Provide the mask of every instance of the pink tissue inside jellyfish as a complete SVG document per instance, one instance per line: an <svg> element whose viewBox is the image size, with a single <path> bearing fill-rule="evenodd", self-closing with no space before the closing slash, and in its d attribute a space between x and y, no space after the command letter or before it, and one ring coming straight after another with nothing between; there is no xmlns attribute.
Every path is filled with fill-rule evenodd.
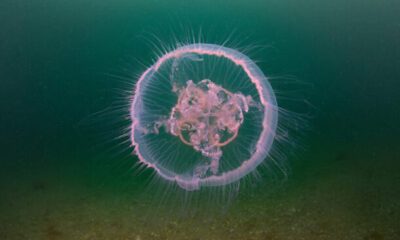
<svg viewBox="0 0 400 240"><path fill-rule="evenodd" d="M177 104L173 108L167 123L170 133L179 137L184 144L191 146L197 151L201 152L203 156L207 157L211 159L210 169L213 174L218 173L219 161L222 155L221 147L226 145L232 141L237 137L239 129L243 121L243 113L248 111L249 105L252 101L251 96L246 97L239 93L232 93L222 87L215 84L210 80L206 79L196 84L189 80L186 86L176 90L179 96ZM197 174L202 175L209 169L203 167L201 170L197 170Z"/></svg>

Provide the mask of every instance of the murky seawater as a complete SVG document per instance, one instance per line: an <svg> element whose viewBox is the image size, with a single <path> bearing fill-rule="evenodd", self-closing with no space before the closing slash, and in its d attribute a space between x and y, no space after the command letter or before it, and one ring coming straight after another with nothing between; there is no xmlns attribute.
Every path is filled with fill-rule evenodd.
<svg viewBox="0 0 400 240"><path fill-rule="evenodd" d="M396 239L400 238L400 196L398 170L400 166L398 144L400 114L399 103L400 53L400 22L398 1L255 1L68 1L27 1L17 0L0 3L0 151L0 239L97 239ZM154 61L158 53L155 49L160 42L170 46L177 40L184 42L191 37L201 35L201 40L212 43L228 42L232 48L248 49L257 64L270 79L272 87L281 94L276 101L290 111L300 113L306 126L292 126L294 138L279 148L287 157L284 174L275 168L261 170L259 180L244 182L235 196L217 197L210 191L202 196L184 194L170 185L153 180L154 173L149 169L137 175L133 166L137 161L125 137L118 138L129 123L126 117L129 95L139 74Z"/></svg>

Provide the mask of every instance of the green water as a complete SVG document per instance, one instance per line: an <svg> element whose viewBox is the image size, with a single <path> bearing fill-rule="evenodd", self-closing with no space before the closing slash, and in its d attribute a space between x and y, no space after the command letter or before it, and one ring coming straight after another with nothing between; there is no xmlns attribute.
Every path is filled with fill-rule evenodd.
<svg viewBox="0 0 400 240"><path fill-rule="evenodd" d="M400 132L399 82L400 76L400 4L397 0L303 1L136 1L37 1L5 0L0 5L0 239L94 239L361 239L400 239L400 153L398 136ZM245 186L228 208L220 211L197 204L188 205L200 208L185 215L172 201L163 201L162 195L151 191L158 188L150 183L152 171L136 176L131 166L136 160L127 144L111 139L119 135L127 122L118 118L126 112L117 109L126 98L123 92L131 89L136 77L155 58L154 35L170 46L173 38L184 39L201 30L205 40L221 43L231 35L232 47L263 46L263 50L252 53L265 75L293 79L297 91L288 91L288 97L307 101L308 128L300 128L294 153L289 155L287 179L273 180L266 176L253 186ZM293 112L305 112L296 104L286 104ZM173 192L166 197L174 199ZM278 87L278 77L273 86Z"/></svg>

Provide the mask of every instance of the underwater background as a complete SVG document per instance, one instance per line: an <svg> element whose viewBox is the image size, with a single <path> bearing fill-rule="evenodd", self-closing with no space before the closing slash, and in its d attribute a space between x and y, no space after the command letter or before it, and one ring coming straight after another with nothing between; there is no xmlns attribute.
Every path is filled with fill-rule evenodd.
<svg viewBox="0 0 400 240"><path fill-rule="evenodd" d="M387 239L400 239L400 43L400 2L396 0L298 1L293 0L209 1L145 0L97 1L3 0L0 5L0 240L27 239L60 240L65 239L135 239ZM181 202L153 200L163 195L152 194L151 169L138 176L132 167L137 160L126 142L116 139L129 122L123 108L129 104L126 92L130 92L137 77L156 57L153 40L157 38L171 47L174 43L170 39L187 37L201 32L204 38L221 42L230 37L237 47L264 46L266 50L254 54L258 64L267 76L293 79L300 93L288 91L290 97L307 103L306 126L300 128L294 144L287 144L289 170L286 179L272 180L267 176L249 189L242 189L224 211L212 210L195 203L198 209L189 215L177 210ZM295 104L287 110L305 113Z"/></svg>

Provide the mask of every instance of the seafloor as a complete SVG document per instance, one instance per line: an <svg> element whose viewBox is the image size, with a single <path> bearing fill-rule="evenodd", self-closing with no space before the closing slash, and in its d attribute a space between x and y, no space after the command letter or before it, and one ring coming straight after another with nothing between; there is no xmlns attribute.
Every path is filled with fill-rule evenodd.
<svg viewBox="0 0 400 240"><path fill-rule="evenodd" d="M294 163L288 179L272 190L267 189L269 185L261 183L249 194L240 194L227 210L216 213L205 209L185 215L180 211L170 211L175 207L168 204L153 205L151 190L143 193L145 183L140 181L130 184L123 184L136 178L122 175L116 182L99 174L102 170L86 167L68 165L68 160L63 164L42 167L14 165L2 168L0 207L0 239L5 240L39 239L44 240L99 240L182 239L204 240L239 239L307 239L369 239L373 240L388 239L400 239L400 179L396 168L391 165L400 155L388 144L363 144L341 147L332 145L319 141L311 145ZM118 173L120 168L114 166L114 172Z"/></svg>

